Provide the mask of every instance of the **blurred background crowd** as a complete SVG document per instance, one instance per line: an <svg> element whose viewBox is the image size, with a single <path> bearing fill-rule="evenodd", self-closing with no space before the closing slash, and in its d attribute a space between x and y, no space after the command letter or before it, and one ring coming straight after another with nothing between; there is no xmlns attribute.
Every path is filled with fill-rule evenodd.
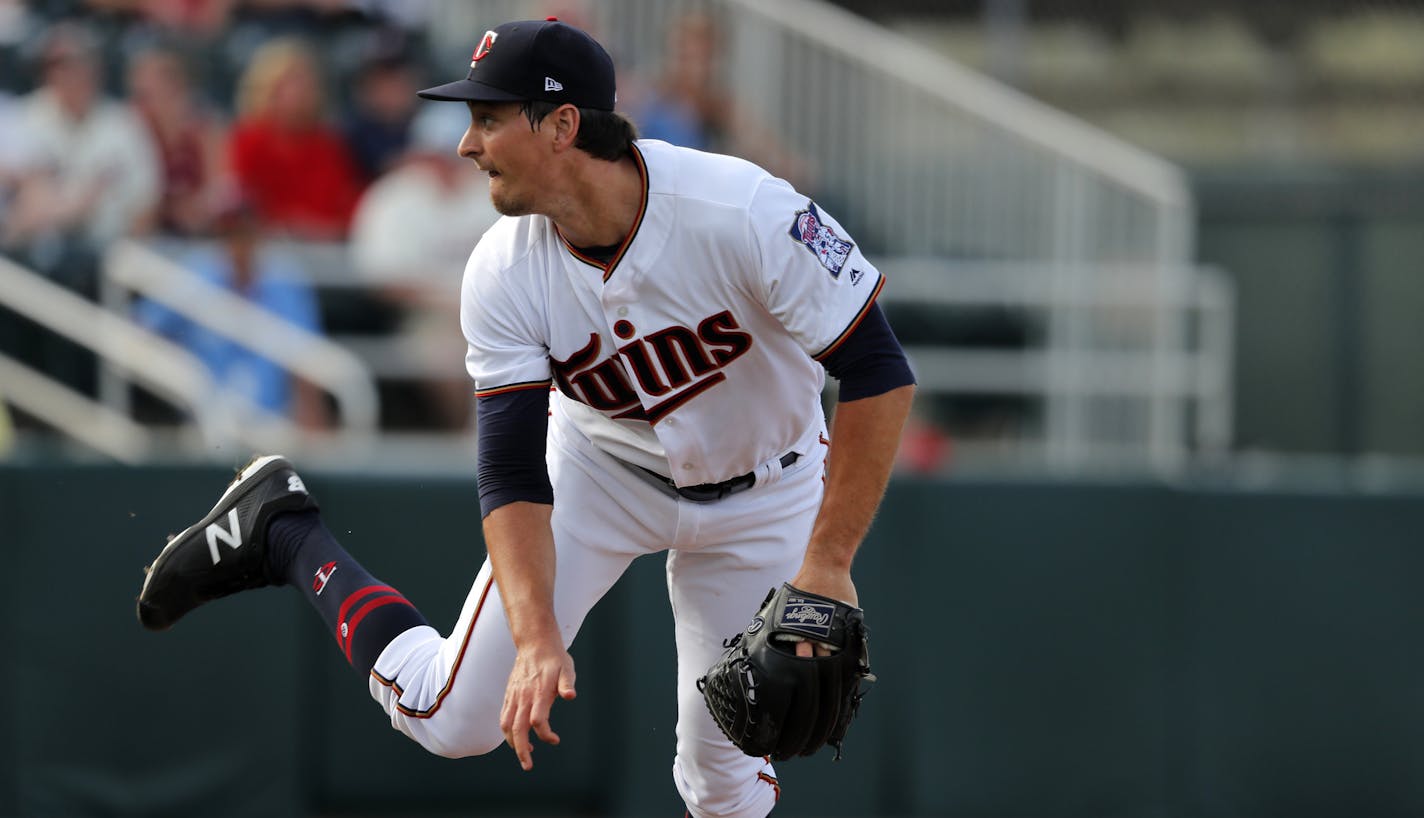
<svg viewBox="0 0 1424 818"><path fill-rule="evenodd" d="M345 410L301 369L248 347L180 306L229 290L305 332L335 340L361 363L378 393L377 435L466 435L472 407L461 365L456 289L466 254L494 218L483 181L453 152L465 125L459 106L421 105L414 92L464 72L468 49L488 26L507 17L557 15L608 41L620 68L620 105L649 137L749 157L829 206L914 295L886 302L929 387L907 438L905 468L937 473L982 447L1022 454L1040 439L1071 463L1106 428L1144 427L1115 442L1159 463L1253 451L1351 456L1424 454L1424 386L1408 364L1420 339L1407 318L1422 286L1409 275L1423 257L1424 8L1398 3L1129 3L1118 0L846 1L808 4L785 12L812 20L823 42L860 37L847 19L894 39L857 56L873 70L877 62L934 93L943 70L958 100L992 88L982 126L913 136L916 126L898 115L866 109L908 92L861 89L858 77L736 28L739 2L614 3L657 31L639 40L612 26L600 3L453 0L0 0L0 257L193 353L219 389L301 430L338 429ZM1221 296L1167 332L1138 318L1075 325L1001 285L984 299L938 302L958 275L945 260L1200 266ZM122 366L32 313L0 299L0 356L148 428L181 425L189 411L112 372ZM1036 200L1060 195L1027 176L1036 159L957 151L978 130L1019 118L1011 145L1036 138L1078 163L1079 124L1100 143L1105 191L1056 209L1101 212L1102 224L1048 249L1008 230L1043 219ZM129 238L190 273L190 291L115 293L104 271L112 248ZM35 401L0 401L0 450L51 447L55 421ZM1169 179L1159 202L1168 214L1155 228L1117 204L1119 168L1142 163L1144 177ZM1155 356L1140 391L1092 375L1105 351L1143 349ZM854 153L828 161L801 133L831 134L865 154L905 150L901 165ZM907 215L892 217L856 174L906 190ZM890 150L858 147L856 128L894 135ZM1049 109L1063 136L1032 137L1033 117ZM826 84L855 111L829 110L811 91ZM1042 281L1097 299L1095 283L1068 278ZM745 54L790 91L759 88ZM1147 233L1151 251L1097 251ZM914 236L941 236L909 248L894 230L914 219ZM981 221L964 240L936 218ZM1087 365L1055 356L1065 349L1090 351ZM1217 357L1170 368L1173 354Z"/></svg>

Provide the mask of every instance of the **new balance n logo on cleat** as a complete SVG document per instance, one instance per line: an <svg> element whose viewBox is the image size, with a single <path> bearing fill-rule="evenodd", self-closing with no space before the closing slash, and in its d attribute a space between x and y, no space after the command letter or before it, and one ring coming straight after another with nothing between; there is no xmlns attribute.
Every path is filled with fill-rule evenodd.
<svg viewBox="0 0 1424 818"><path fill-rule="evenodd" d="M301 478L295 474L291 474L288 478L288 490L291 492L307 493L307 490Z"/></svg>
<svg viewBox="0 0 1424 818"><path fill-rule="evenodd" d="M227 514L228 528L224 529L219 521L215 521L207 526L205 530L206 539L213 565L217 565L221 561L217 545L219 539L235 550L242 546L242 537L239 525L237 508L231 508Z"/></svg>

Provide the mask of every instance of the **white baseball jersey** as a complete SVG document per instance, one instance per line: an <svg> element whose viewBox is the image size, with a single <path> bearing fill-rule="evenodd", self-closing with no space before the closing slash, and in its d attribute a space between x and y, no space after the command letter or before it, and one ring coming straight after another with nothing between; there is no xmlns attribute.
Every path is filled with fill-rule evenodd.
<svg viewBox="0 0 1424 818"><path fill-rule="evenodd" d="M719 482L752 471L790 451L807 452L824 424L819 397L825 374L819 363L858 325L884 282L839 224L785 182L744 161L642 139L633 155L644 181L643 201L632 231L607 266L570 246L546 216L506 217L489 230L470 257L463 282L461 318L468 344L467 367L479 396L556 385L554 420L571 423L596 446L621 460L660 472L682 486Z"/></svg>
<svg viewBox="0 0 1424 818"><path fill-rule="evenodd" d="M819 362L847 336L872 306L882 279L836 222L782 181L743 161L641 140L634 156L645 186L634 228L606 265L567 244L546 216L503 218L485 234L466 266L461 313L468 344L467 367L481 396L554 386L546 461L555 501L550 518L556 561L552 606L566 646L571 644L589 611L638 556L665 552L678 661L675 784L693 818L765 818L781 790L770 761L746 755L725 739L704 704L696 682L721 655L723 637L740 631L769 588L792 578L800 567L824 496L825 423L819 398L825 372ZM370 688L397 728L437 753L454 756L488 752L503 742L499 714L516 651L487 559L448 638L427 626L410 629L386 646L372 670ZM754 471L755 481L711 503L688 500L629 464L659 472L682 486L716 483ZM793 450L802 456L782 470L782 456Z"/></svg>

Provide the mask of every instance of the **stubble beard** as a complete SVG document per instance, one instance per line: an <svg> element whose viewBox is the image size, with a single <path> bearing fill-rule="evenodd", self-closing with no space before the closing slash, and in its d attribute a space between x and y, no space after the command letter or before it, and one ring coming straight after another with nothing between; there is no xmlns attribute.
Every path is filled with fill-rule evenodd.
<svg viewBox="0 0 1424 818"><path fill-rule="evenodd" d="M501 190L497 190L491 187L490 194L491 202L496 211L502 215L515 217L529 215L533 212L528 202L516 196L511 196Z"/></svg>

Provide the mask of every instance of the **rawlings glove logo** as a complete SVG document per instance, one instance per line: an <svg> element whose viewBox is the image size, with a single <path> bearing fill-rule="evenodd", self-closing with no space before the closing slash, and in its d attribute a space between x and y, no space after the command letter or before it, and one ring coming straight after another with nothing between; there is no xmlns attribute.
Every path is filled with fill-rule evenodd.
<svg viewBox="0 0 1424 818"><path fill-rule="evenodd" d="M829 634L835 609L833 605L818 603L795 597L789 597L779 622L781 626L800 632L823 637Z"/></svg>

